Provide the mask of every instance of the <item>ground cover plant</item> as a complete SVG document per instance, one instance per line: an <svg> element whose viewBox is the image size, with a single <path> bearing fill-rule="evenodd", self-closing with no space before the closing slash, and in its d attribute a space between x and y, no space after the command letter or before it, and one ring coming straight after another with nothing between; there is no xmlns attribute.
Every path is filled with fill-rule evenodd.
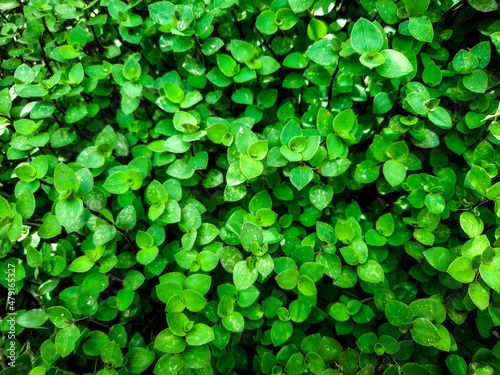
<svg viewBox="0 0 500 375"><path fill-rule="evenodd" d="M497 177L500 163L500 12L496 0L357 0L181 0L173 2L150 0L4 0L0 2L0 266L2 314L0 348L0 374L100 374L284 374L487 375L500 373L500 183Z"/></svg>

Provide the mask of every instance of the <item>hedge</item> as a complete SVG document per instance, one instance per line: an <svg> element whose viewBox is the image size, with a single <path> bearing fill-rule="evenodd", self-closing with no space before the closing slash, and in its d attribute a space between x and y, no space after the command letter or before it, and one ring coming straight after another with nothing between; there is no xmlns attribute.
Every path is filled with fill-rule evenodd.
<svg viewBox="0 0 500 375"><path fill-rule="evenodd" d="M500 12L497 0L176 0L2 0L0 6L0 274L4 312L0 326L0 374L32 375L227 374L491 375L500 373L500 199Z"/></svg>

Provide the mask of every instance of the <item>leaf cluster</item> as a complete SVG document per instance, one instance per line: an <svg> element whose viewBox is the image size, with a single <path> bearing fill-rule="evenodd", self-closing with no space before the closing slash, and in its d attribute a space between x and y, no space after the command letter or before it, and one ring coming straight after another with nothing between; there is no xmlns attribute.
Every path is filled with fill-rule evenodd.
<svg viewBox="0 0 500 375"><path fill-rule="evenodd" d="M500 70L500 8L497 0L337 0L141 0L2 0L0 8L0 281L7 292L0 299L7 312L16 312L15 328L6 317L0 323L0 374L43 375L215 374L422 375L500 374ZM14 346L16 367L8 364Z"/></svg>

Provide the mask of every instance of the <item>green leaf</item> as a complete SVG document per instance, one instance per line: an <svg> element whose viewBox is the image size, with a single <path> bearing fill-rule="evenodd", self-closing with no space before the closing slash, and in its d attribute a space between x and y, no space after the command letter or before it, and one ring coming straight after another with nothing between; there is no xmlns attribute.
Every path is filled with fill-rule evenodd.
<svg viewBox="0 0 500 375"><path fill-rule="evenodd" d="M319 210L323 210L329 205L333 198L334 194L333 188L330 185L319 184L312 187L309 191L309 198L312 204Z"/></svg>
<svg viewBox="0 0 500 375"><path fill-rule="evenodd" d="M82 273L87 271L91 269L95 263L86 256L80 256L73 261L69 267L69 271L74 272Z"/></svg>
<svg viewBox="0 0 500 375"><path fill-rule="evenodd" d="M244 223L241 229L240 240L242 245L245 250L249 251L252 244L255 242L259 245L261 245L263 241L263 237L262 232L257 225L250 223Z"/></svg>
<svg viewBox="0 0 500 375"><path fill-rule="evenodd" d="M181 337L176 336L172 333L170 329L167 328L160 332L156 337L155 344L155 348L163 352L171 354L182 353L186 347L186 341Z"/></svg>
<svg viewBox="0 0 500 375"><path fill-rule="evenodd" d="M388 213L383 215L378 218L375 224L376 226L376 230L382 235L386 237L390 236L394 233L395 227L394 219L392 213Z"/></svg>
<svg viewBox="0 0 500 375"><path fill-rule="evenodd" d="M313 3L313 0L288 0L288 3L293 12L298 13L302 12L309 8L310 8Z"/></svg>
<svg viewBox="0 0 500 375"><path fill-rule="evenodd" d="M264 256L258 258L257 262L256 267L258 271L263 277L267 277L273 270L274 266L274 264L273 260L269 254L265 254Z"/></svg>
<svg viewBox="0 0 500 375"><path fill-rule="evenodd" d="M304 68L308 65L308 61L303 55L303 54L296 52L292 52L286 56L283 62L283 66L288 67L294 69L300 69Z"/></svg>
<svg viewBox="0 0 500 375"><path fill-rule="evenodd" d="M292 290L297 285L300 275L299 271L295 269L290 269L284 271L280 273L276 276L276 280L280 288L287 290Z"/></svg>
<svg viewBox="0 0 500 375"><path fill-rule="evenodd" d="M352 240L353 240L355 236L355 232L353 228L347 223L346 222L338 221L335 225L335 234L338 239L345 244L350 244Z"/></svg>
<svg viewBox="0 0 500 375"><path fill-rule="evenodd" d="M231 97L232 101L239 104L249 105L253 104L253 93L248 89L239 89L234 92Z"/></svg>
<svg viewBox="0 0 500 375"><path fill-rule="evenodd" d="M179 111L175 113L173 120L174 127L179 131L183 133L190 133L197 130L198 128L197 124L197 120L194 116L187 112Z"/></svg>
<svg viewBox="0 0 500 375"><path fill-rule="evenodd" d="M47 239L52 238L60 234L62 230L61 224L59 222L56 216L54 215L49 215L44 219L43 223L38 229L38 234L40 238Z"/></svg>
<svg viewBox="0 0 500 375"><path fill-rule="evenodd" d="M74 171L65 164L60 162L56 167L54 171L54 186L59 194L69 192L68 195L72 193L76 193L79 189L80 185L79 181Z"/></svg>
<svg viewBox="0 0 500 375"><path fill-rule="evenodd" d="M274 224L275 223L278 216L278 214L269 209L263 208L258 211L255 215L256 219L259 224L260 225L264 227L268 227Z"/></svg>
<svg viewBox="0 0 500 375"><path fill-rule="evenodd" d="M347 306L343 303L338 302L333 304L332 304L329 310L329 315L335 319L337 321L344 322L349 320L350 316L348 312Z"/></svg>
<svg viewBox="0 0 500 375"><path fill-rule="evenodd" d="M433 111L428 113L428 116L429 120L437 126L443 129L450 129L452 126L452 120L450 115L447 110L441 107L437 107Z"/></svg>
<svg viewBox="0 0 500 375"><path fill-rule="evenodd" d="M16 167L14 171L15 175L21 180L26 182L30 182L36 180L37 178L37 173L36 169L32 166L28 164L21 164Z"/></svg>
<svg viewBox="0 0 500 375"><path fill-rule="evenodd" d="M356 52L360 54L371 53L380 51L383 45L383 36L380 30L371 22L364 18L360 18L355 24L352 30L351 35L351 46Z"/></svg>
<svg viewBox="0 0 500 375"><path fill-rule="evenodd" d="M413 321L412 328L410 328L410 332L415 342L421 345L426 346L430 346L433 344L438 342L441 338L438 330L434 324L427 319L423 318L418 318Z"/></svg>
<svg viewBox="0 0 500 375"><path fill-rule="evenodd" d="M354 174L354 178L357 182L364 183L370 183L376 181L379 176L379 168L374 161L368 160L364 160L359 164L357 165Z"/></svg>
<svg viewBox="0 0 500 375"><path fill-rule="evenodd" d="M393 160L389 160L384 163L383 168L383 172L384 176L387 180L392 186L396 186L400 184L405 180L406 176L406 170L405 166L401 163Z"/></svg>
<svg viewBox="0 0 500 375"><path fill-rule="evenodd" d="M78 104L74 104L69 107L64 118L65 120L68 124L72 124L77 122L83 119L88 113L87 107L84 104L80 103L76 103Z"/></svg>
<svg viewBox="0 0 500 375"><path fill-rule="evenodd" d="M123 194L128 191L130 186L133 182L130 178L129 180L127 173L122 171L118 171L109 176L106 180L103 186L106 190L113 194Z"/></svg>
<svg viewBox="0 0 500 375"><path fill-rule="evenodd" d="M131 59L129 59L125 64L123 68L123 76L128 80L134 82L140 77L142 68L140 64L135 60Z"/></svg>
<svg viewBox="0 0 500 375"><path fill-rule="evenodd" d="M485 289L481 284L475 283L470 283L468 289L468 293L473 303L481 310L485 310L489 305L490 295L489 290Z"/></svg>
<svg viewBox="0 0 500 375"><path fill-rule="evenodd" d="M336 177L342 175L348 169L351 164L351 161L343 157L341 157L334 160L328 160L322 163L320 167L320 174L325 177Z"/></svg>
<svg viewBox="0 0 500 375"><path fill-rule="evenodd" d="M365 263L357 266L357 273L360 278L365 281L371 283L379 283L383 282L385 278L383 269L380 264L373 260L369 260Z"/></svg>
<svg viewBox="0 0 500 375"><path fill-rule="evenodd" d="M15 78L27 84L32 83L35 79L35 71L26 64L24 63L20 65L19 65L15 71L14 75L14 79Z"/></svg>
<svg viewBox="0 0 500 375"><path fill-rule="evenodd" d="M302 353L294 353L288 360L285 368L286 374L294 375L298 375L303 374L306 369L304 365L305 361L304 356Z"/></svg>
<svg viewBox="0 0 500 375"><path fill-rule="evenodd" d="M141 374L154 362L155 356L152 352L147 349L140 347L135 347L130 349L126 355L127 361L127 369L130 374Z"/></svg>
<svg viewBox="0 0 500 375"><path fill-rule="evenodd" d="M475 55L468 51L462 49L457 52L452 61L453 68L457 73L465 74L469 73L479 65L479 62Z"/></svg>
<svg viewBox="0 0 500 375"><path fill-rule="evenodd" d="M436 86L440 84L442 80L442 73L440 69L437 65L433 63L429 63L424 69L422 76L424 83L432 87Z"/></svg>
<svg viewBox="0 0 500 375"><path fill-rule="evenodd" d="M285 8L280 8L276 13L276 22L278 26L281 30L288 30L292 28L299 20L299 16L297 16L295 12L294 13L291 9Z"/></svg>
<svg viewBox="0 0 500 375"><path fill-rule="evenodd" d="M472 266L472 262L466 257L462 256L455 259L449 266L447 272L456 280L463 283L470 283L474 280L476 273Z"/></svg>
<svg viewBox="0 0 500 375"><path fill-rule="evenodd" d="M70 325L73 320L73 316L69 310L61 306L54 306L47 309L48 316L53 324L58 328L64 328Z"/></svg>
<svg viewBox="0 0 500 375"><path fill-rule="evenodd" d="M314 176L314 172L310 167L306 166L302 166L300 167L295 167L290 173L290 180L293 185L300 191L311 182Z"/></svg>
<svg viewBox="0 0 500 375"><path fill-rule="evenodd" d="M205 306L207 302L207 299L197 291L187 289L183 291L183 294L186 306L187 309L192 312L198 312L202 310Z"/></svg>
<svg viewBox="0 0 500 375"><path fill-rule="evenodd" d="M491 288L497 292L500 292L500 270L492 265L488 264L481 264L479 268L481 277Z"/></svg>
<svg viewBox="0 0 500 375"><path fill-rule="evenodd" d="M271 35L275 33L278 29L278 25L277 25L274 12L270 10L263 11L265 12L260 13L256 20L255 26L260 32L264 34Z"/></svg>
<svg viewBox="0 0 500 375"><path fill-rule="evenodd" d="M311 312L312 307L310 303L304 300L295 300L290 303L289 309L290 313L290 319L294 322L299 323L303 322L307 319Z"/></svg>
<svg viewBox="0 0 500 375"><path fill-rule="evenodd" d="M446 363L447 368L449 369L451 373L459 375L466 375L467 373L467 364L466 362L460 355L456 354L452 354L447 357L445 361Z"/></svg>
<svg viewBox="0 0 500 375"><path fill-rule="evenodd" d="M474 69L470 74L463 77L463 83L466 88L471 91L477 93L485 93L488 86L488 78L485 72L479 69Z"/></svg>
<svg viewBox="0 0 500 375"><path fill-rule="evenodd" d="M247 288L253 285L257 279L258 275L258 271L257 268L249 268L246 261L240 261L234 266L233 273L233 281L235 286L238 290L242 290Z"/></svg>
<svg viewBox="0 0 500 375"><path fill-rule="evenodd" d="M257 160L261 160L265 158L267 154L268 150L268 145L267 141L263 141L262 140L254 142L248 146L247 151L248 155Z"/></svg>
<svg viewBox="0 0 500 375"><path fill-rule="evenodd" d="M427 10L428 6L429 8L430 0L407 0L405 3L405 7L411 17L415 17L420 15L424 13Z"/></svg>
<svg viewBox="0 0 500 375"><path fill-rule="evenodd" d="M84 69L82 63L77 63L79 64L74 65L71 69L68 76L70 80L71 81L76 84L79 84L83 81L84 77Z"/></svg>
<svg viewBox="0 0 500 375"><path fill-rule="evenodd" d="M450 265L454 258L454 255L450 251L443 247L434 247L424 251L423 254L426 260L436 269L442 272L447 272Z"/></svg>
<svg viewBox="0 0 500 375"><path fill-rule="evenodd" d="M261 175L264 169L263 163L258 160L254 160L251 156L246 155L242 155L239 162L239 166L243 174L247 179L251 179L257 177Z"/></svg>
<svg viewBox="0 0 500 375"><path fill-rule="evenodd" d="M226 77L232 77L240 72L240 67L238 63L232 58L228 55L224 54L217 54L217 63L220 70Z"/></svg>
<svg viewBox="0 0 500 375"><path fill-rule="evenodd" d="M55 211L58 222L63 226L68 227L75 222L79 218L83 211L83 201L79 198L73 198L65 200L61 200L56 203Z"/></svg>
<svg viewBox="0 0 500 375"><path fill-rule="evenodd" d="M376 2L376 8L380 16L384 22L391 25L397 22L398 22L397 11L398 13L398 8L394 2L387 0L380 0Z"/></svg>
<svg viewBox="0 0 500 375"><path fill-rule="evenodd" d="M239 39L231 40L231 53L236 61L243 63L250 59L254 57L255 53L254 47L249 43Z"/></svg>
<svg viewBox="0 0 500 375"><path fill-rule="evenodd" d="M405 55L397 51L391 49L387 49L380 52L380 53L384 58L384 63L376 68L376 71L382 76L388 78L396 78L401 77L408 74L414 70L412 65Z"/></svg>
<svg viewBox="0 0 500 375"><path fill-rule="evenodd" d="M413 37L419 41L431 43L434 37L434 30L431 21L425 16L419 16L417 17L410 18L408 26L410 32Z"/></svg>
<svg viewBox="0 0 500 375"><path fill-rule="evenodd" d="M12 105L12 101L10 93L8 88L4 88L4 89L0 91L0 114L10 117L10 112Z"/></svg>
<svg viewBox="0 0 500 375"><path fill-rule="evenodd" d="M188 345L194 346L198 346L206 344L214 340L214 334L211 328L204 324L195 324L189 332L186 337L186 341Z"/></svg>
<svg viewBox="0 0 500 375"><path fill-rule="evenodd" d="M305 275L301 275L297 281L297 287L300 293L301 293L307 296L312 296L317 294L317 291L316 286L314 282L309 276Z"/></svg>
<svg viewBox="0 0 500 375"><path fill-rule="evenodd" d="M309 68L304 72L304 77L316 85L323 87L329 86L332 79L330 72L322 66L313 66Z"/></svg>
<svg viewBox="0 0 500 375"><path fill-rule="evenodd" d="M499 198L500 198L500 182L497 182L486 190L486 196L488 199L495 200Z"/></svg>
<svg viewBox="0 0 500 375"><path fill-rule="evenodd" d="M216 86L221 87L225 87L229 86L232 82L232 80L228 77L222 73L222 71L218 68L214 68L205 76Z"/></svg>
<svg viewBox="0 0 500 375"><path fill-rule="evenodd" d="M382 54L375 52L373 53L366 53L360 56L359 61L365 66L371 69L381 65L385 62L385 60ZM384 109L380 109L379 112L385 113L387 111ZM382 97L379 97L379 101L380 99Z"/></svg>
<svg viewBox="0 0 500 375"><path fill-rule="evenodd" d="M159 251L158 247L155 246L150 248L140 250L137 254L137 260L140 264L147 265L154 261L158 255Z"/></svg>
<svg viewBox="0 0 500 375"><path fill-rule="evenodd" d="M245 327L245 321L243 317L239 312L235 311L234 310L231 314L222 318L222 323L225 329L226 329L230 332L234 332L238 333L243 331Z"/></svg>
<svg viewBox="0 0 500 375"><path fill-rule="evenodd" d="M411 309L405 304L399 301L395 300L388 300L385 305L385 313L388 320L391 325L398 327L405 323L412 321L413 317L413 313Z"/></svg>
<svg viewBox="0 0 500 375"><path fill-rule="evenodd" d="M293 331L293 326L291 322L287 321L282 321L278 320L273 323L271 330L271 341L275 347L280 346L287 342L292 335Z"/></svg>
<svg viewBox="0 0 500 375"><path fill-rule="evenodd" d="M328 32L328 27L326 23L318 19L312 18L307 27L307 34L309 38L310 39L314 41L320 40L321 39L325 37L325 36Z"/></svg>
<svg viewBox="0 0 500 375"><path fill-rule="evenodd" d="M184 93L181 88L174 84L170 83L165 83L164 86L165 93L167 97L171 102L176 103L180 103L184 98Z"/></svg>
<svg viewBox="0 0 500 375"><path fill-rule="evenodd" d="M491 12L497 10L498 10L498 2L495 0L469 0L468 2L473 8L482 12Z"/></svg>
<svg viewBox="0 0 500 375"><path fill-rule="evenodd" d="M194 204L190 203L190 204L186 205L182 210L180 225L183 228L187 230L192 229L198 229L202 223L202 219L200 213L197 208Z"/></svg>
<svg viewBox="0 0 500 375"><path fill-rule="evenodd" d="M115 367L119 367L123 365L124 358L123 354L118 344L112 341L105 345L101 350L101 358L104 363L108 363Z"/></svg>
<svg viewBox="0 0 500 375"><path fill-rule="evenodd" d="M17 317L16 322L20 326L28 328L35 328L39 327L45 323L49 319L49 315L42 309L33 309L28 311Z"/></svg>
<svg viewBox="0 0 500 375"><path fill-rule="evenodd" d="M36 201L32 191L31 190L27 190L20 195L18 199L16 204L16 208L19 214L25 219L29 219L34 214L36 207Z"/></svg>
<svg viewBox="0 0 500 375"><path fill-rule="evenodd" d="M14 126L17 132L21 134L30 134L34 132L42 125L42 121L41 121L37 123L35 121L26 119L20 119L22 120L18 120L14 121Z"/></svg>
<svg viewBox="0 0 500 375"><path fill-rule="evenodd" d="M224 47L224 43L220 38L214 37L210 37L203 42L201 50L204 55L208 56L212 55L222 48L223 45Z"/></svg>
<svg viewBox="0 0 500 375"><path fill-rule="evenodd" d="M470 212L463 212L460 216L460 224L465 233L466 233L470 238L480 236L484 229L484 224L481 219Z"/></svg>
<svg viewBox="0 0 500 375"><path fill-rule="evenodd" d="M164 203L168 201L168 193L164 186L159 182L157 180L153 180L148 186L146 190L146 197L152 202L164 202Z"/></svg>
<svg viewBox="0 0 500 375"><path fill-rule="evenodd" d="M195 171L195 169L191 168L184 160L178 159L168 166L167 170L167 174L172 177L182 180L186 180L190 178L194 175Z"/></svg>
<svg viewBox="0 0 500 375"><path fill-rule="evenodd" d="M321 65L328 66L335 66L339 58L338 53L333 50L331 41L327 39L323 39L318 41L308 48L305 55L314 62ZM313 79L321 79L323 75L327 80L325 72L321 69L318 71L313 71L319 76L316 78L311 76L307 77L314 82Z"/></svg>
<svg viewBox="0 0 500 375"><path fill-rule="evenodd" d="M80 335L80 331L76 325L70 325L58 331L55 338L55 346L57 353L63 357L67 357L71 352L75 350L75 346L78 339Z"/></svg>
<svg viewBox="0 0 500 375"><path fill-rule="evenodd" d="M258 60L262 66L256 70L259 75L268 75L272 74L277 71L280 67L280 64L273 58L269 56L263 56Z"/></svg>

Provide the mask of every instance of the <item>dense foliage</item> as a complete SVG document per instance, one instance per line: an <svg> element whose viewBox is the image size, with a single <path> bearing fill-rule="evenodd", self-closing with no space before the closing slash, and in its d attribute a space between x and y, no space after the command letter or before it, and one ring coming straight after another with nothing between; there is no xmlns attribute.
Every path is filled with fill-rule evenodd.
<svg viewBox="0 0 500 375"><path fill-rule="evenodd" d="M1 0L0 5L0 278L4 289L0 301L10 315L2 315L0 349L1 374L246 374L333 374L484 375L500 373L500 183L498 177L500 162L500 12L496 0L338 0L159 0Z"/></svg>

